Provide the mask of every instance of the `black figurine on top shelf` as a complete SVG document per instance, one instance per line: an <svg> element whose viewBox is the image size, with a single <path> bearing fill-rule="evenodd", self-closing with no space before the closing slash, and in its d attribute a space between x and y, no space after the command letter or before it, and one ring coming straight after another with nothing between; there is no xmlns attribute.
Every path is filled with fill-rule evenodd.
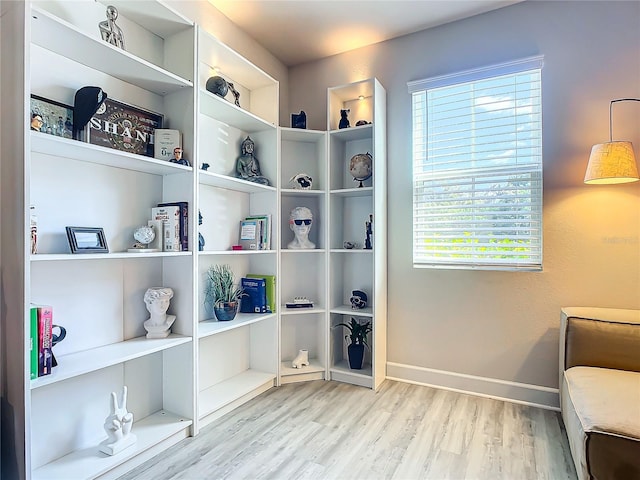
<svg viewBox="0 0 640 480"><path fill-rule="evenodd" d="M291 127L294 128L302 129L306 129L306 114L302 109L299 114L294 114L296 113L291 114Z"/></svg>
<svg viewBox="0 0 640 480"><path fill-rule="evenodd" d="M347 116L350 111L350 109L340 109L340 114L339 129L349 128L350 126L349 120Z"/></svg>
<svg viewBox="0 0 640 480"><path fill-rule="evenodd" d="M373 245L372 244L373 238L372 240L373 231L372 233L373 216L371 213L369 216L369 220L365 222L366 232L366 236L364 249L372 249Z"/></svg>
<svg viewBox="0 0 640 480"><path fill-rule="evenodd" d="M240 94L235 88L233 83L231 82L227 82L228 88L232 93L234 97L234 103L237 107L241 107L239 100L240 96Z"/></svg>

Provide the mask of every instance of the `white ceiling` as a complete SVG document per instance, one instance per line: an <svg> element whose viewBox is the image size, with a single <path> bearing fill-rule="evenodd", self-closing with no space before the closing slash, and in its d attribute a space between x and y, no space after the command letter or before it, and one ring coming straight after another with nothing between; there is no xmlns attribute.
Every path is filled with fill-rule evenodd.
<svg viewBox="0 0 640 480"><path fill-rule="evenodd" d="M354 49L489 11L519 2L524 0L225 0L208 0L212 4L240 28L262 45L287 66L292 66Z"/></svg>

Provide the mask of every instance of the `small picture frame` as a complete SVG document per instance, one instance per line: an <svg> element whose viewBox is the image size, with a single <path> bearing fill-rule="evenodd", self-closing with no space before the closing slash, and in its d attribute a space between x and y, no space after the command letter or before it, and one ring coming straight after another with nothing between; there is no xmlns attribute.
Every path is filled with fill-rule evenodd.
<svg viewBox="0 0 640 480"><path fill-rule="evenodd" d="M34 131L39 131L43 133L70 139L72 138L73 116L73 107L65 104L32 94L30 98L30 129Z"/></svg>
<svg viewBox="0 0 640 480"><path fill-rule="evenodd" d="M88 143L139 155L154 157L154 140L155 130L163 127L163 115L115 100L107 98L90 120L86 128L86 136Z"/></svg>
<svg viewBox="0 0 640 480"><path fill-rule="evenodd" d="M66 229L67 236L70 248L72 254L93 253L107 253L109 252L103 228L95 227L77 227L67 226Z"/></svg>

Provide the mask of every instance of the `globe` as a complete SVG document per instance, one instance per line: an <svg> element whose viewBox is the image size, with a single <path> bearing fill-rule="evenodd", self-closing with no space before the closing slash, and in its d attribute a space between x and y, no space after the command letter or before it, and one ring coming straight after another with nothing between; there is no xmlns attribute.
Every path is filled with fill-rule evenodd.
<svg viewBox="0 0 640 480"><path fill-rule="evenodd" d="M146 245L152 242L155 238L155 234L154 229L148 226L143 226L136 229L133 236L135 240L142 244Z"/></svg>
<svg viewBox="0 0 640 480"><path fill-rule="evenodd" d="M349 168L349 172L353 177L355 181L360 181L359 188L363 187L363 181L369 179L372 175L372 157L369 152L365 153L367 154L359 153L353 156L350 161Z"/></svg>

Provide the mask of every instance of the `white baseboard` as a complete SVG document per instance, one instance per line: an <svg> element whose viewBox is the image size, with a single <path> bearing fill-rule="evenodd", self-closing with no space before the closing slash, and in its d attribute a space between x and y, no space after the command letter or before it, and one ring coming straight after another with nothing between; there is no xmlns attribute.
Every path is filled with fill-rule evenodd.
<svg viewBox="0 0 640 480"><path fill-rule="evenodd" d="M386 378L393 380L427 386L517 403L552 410L559 411L559 389L553 388L457 373L391 362L387 362L387 373Z"/></svg>

